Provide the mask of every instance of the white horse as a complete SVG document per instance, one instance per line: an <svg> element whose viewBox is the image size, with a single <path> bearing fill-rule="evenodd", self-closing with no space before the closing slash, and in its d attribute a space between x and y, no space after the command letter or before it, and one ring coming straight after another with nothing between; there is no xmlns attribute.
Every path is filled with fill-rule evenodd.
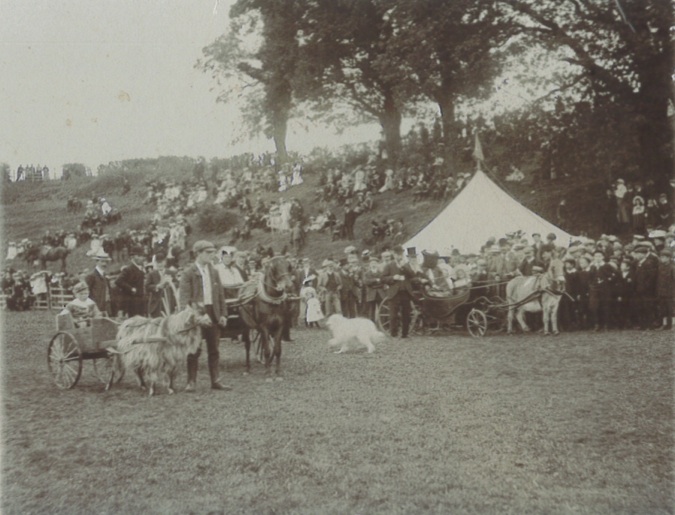
<svg viewBox="0 0 675 515"><path fill-rule="evenodd" d="M545 335L551 334L548 329L550 325L552 334L559 334L558 325L558 310L564 287L564 280L555 280L548 274L516 277L510 280L506 287L506 300L509 305L508 318L508 333L513 334L513 321L514 315L524 332L529 332L530 328L526 324L524 317L524 312L532 312L537 313L542 312Z"/></svg>

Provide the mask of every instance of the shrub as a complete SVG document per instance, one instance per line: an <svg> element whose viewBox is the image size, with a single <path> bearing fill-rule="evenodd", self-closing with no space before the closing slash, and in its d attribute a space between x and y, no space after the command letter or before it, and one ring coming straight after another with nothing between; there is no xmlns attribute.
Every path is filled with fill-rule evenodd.
<svg viewBox="0 0 675 515"><path fill-rule="evenodd" d="M236 213L227 210L220 206L212 204L208 204L200 207L197 212L197 225L201 231L208 233L218 233L223 234L237 225L238 217Z"/></svg>

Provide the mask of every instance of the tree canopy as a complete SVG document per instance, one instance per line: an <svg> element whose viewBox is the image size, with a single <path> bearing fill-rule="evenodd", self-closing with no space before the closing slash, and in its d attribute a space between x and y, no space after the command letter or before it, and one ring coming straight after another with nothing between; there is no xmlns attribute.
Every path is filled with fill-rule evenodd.
<svg viewBox="0 0 675 515"><path fill-rule="evenodd" d="M455 0L448 2L423 0L238 0L231 10L232 29L204 50L205 59L198 64L226 82L236 76L242 87L225 86L219 97L223 102L250 91L246 105L250 127L273 137L280 157L286 156L285 138L288 119L299 110L332 124L338 115L343 122L379 121L390 159L394 165L401 143L401 121L404 116L416 117L422 106L436 105L447 156L452 164L459 129L457 107L493 94L495 83L507 62L535 57L525 79L529 84L556 83L543 98L531 98L517 114L493 117L500 126L503 141L510 132L512 140L528 138L519 148L535 148L558 160L571 150L572 157L559 166L591 172L601 169L611 175L627 172L668 177L673 168L673 127L667 111L675 100L672 77L674 32L672 6L670 0ZM253 36L259 41L255 46L250 43Z"/></svg>

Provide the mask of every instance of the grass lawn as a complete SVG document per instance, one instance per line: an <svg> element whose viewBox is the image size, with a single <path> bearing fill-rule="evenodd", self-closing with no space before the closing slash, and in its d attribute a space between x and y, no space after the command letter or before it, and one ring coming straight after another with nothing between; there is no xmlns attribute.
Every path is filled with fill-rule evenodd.
<svg viewBox="0 0 675 515"><path fill-rule="evenodd" d="M461 333L435 338L390 339L370 355L358 352L338 356L328 350L326 330L296 330L282 357L284 381L266 382L262 366L256 363L252 375L243 376L244 349L228 340L221 344L221 371L232 392L209 391L205 354L201 359L197 393L145 397L130 376L106 394L86 361L79 385L65 392L53 386L46 366L46 347L53 330L53 317L46 312L4 313L2 513L336 513L673 513L673 334L653 332L570 333L558 337L493 335L477 341Z"/></svg>

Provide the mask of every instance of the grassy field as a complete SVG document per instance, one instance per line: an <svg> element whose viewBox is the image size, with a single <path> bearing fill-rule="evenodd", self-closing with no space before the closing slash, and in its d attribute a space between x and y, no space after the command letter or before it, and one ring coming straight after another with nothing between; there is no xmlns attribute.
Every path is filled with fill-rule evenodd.
<svg viewBox="0 0 675 515"><path fill-rule="evenodd" d="M49 313L5 313L2 350L3 404L2 514L57 513L515 513L673 513L673 334L650 332L571 333L556 338L491 336L477 341L461 333L436 338L390 339L372 355L357 352L338 356L328 351L326 330L298 330L283 352L284 381L267 383L258 363L250 376L243 376L244 349L228 340L221 343L221 370L233 392L209 391L205 355L201 359L197 393L146 398L129 378L106 394L87 361L80 382L73 390L59 391L52 383L46 367L46 347L54 327Z"/></svg>

